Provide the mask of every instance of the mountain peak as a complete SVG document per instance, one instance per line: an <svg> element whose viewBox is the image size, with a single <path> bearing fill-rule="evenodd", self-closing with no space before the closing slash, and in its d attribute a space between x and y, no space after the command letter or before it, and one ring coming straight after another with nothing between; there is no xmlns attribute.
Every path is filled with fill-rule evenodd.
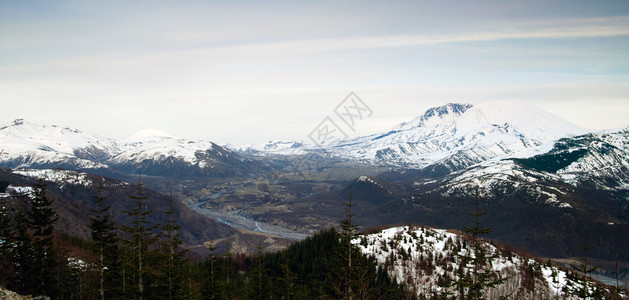
<svg viewBox="0 0 629 300"><path fill-rule="evenodd" d="M515 100L482 102L474 105L468 104L450 103L429 109L423 114L407 122L402 123L387 132L356 138L337 147L339 155L403 166L411 165L421 168L439 162L447 163L449 169L458 169L486 160L513 157L529 157L551 149L554 141L566 137L587 133L584 129L536 107L530 103Z"/></svg>
<svg viewBox="0 0 629 300"><path fill-rule="evenodd" d="M18 118L20 119L16 119L10 124L13 126L19 126L24 124L24 119Z"/></svg>
<svg viewBox="0 0 629 300"><path fill-rule="evenodd" d="M5 129L11 127L17 126L21 126L25 124L26 122L25 123L24 119L18 118L9 123L4 126L3 125L0 129Z"/></svg>
<svg viewBox="0 0 629 300"><path fill-rule="evenodd" d="M425 119L431 118L435 116L442 117L440 116L451 114L460 115L465 112L474 106L470 104L448 103L446 105L431 108L427 110L423 116L424 120Z"/></svg>
<svg viewBox="0 0 629 300"><path fill-rule="evenodd" d="M149 129L143 129L137 132L129 138L136 141L138 139L153 138L157 137L162 138L168 138L175 139L177 138L163 131L152 128L147 128Z"/></svg>
<svg viewBox="0 0 629 300"><path fill-rule="evenodd" d="M394 130L404 130L413 128L418 127L422 127L429 123L442 122L440 121L447 117L450 118L455 118L462 115L474 106L471 104L452 103L448 103L441 106L434 107L427 109L423 115L417 117L410 121L399 124Z"/></svg>

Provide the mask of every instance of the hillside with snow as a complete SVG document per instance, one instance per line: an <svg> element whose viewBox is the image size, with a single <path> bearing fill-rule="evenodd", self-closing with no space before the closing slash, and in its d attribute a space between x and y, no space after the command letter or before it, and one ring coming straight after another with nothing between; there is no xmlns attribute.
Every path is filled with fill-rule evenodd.
<svg viewBox="0 0 629 300"><path fill-rule="evenodd" d="M391 228L358 237L352 241L364 254L374 257L379 265L384 267L391 277L411 288L418 297L460 297L461 288L455 283L460 279L462 274L470 274L472 270L471 265L464 262L464 257L474 256L471 238L451 231L422 227L403 226ZM579 274L552 264L515 253L511 250L503 248L485 242L481 245L486 249L489 259L485 267L493 273L494 278L505 278L504 282L496 287L486 289L484 295L488 299L498 299L503 296L512 299L581 299L574 294L583 289L584 282ZM588 282L588 290L591 296L596 293L607 297L611 296L611 289L599 283Z"/></svg>
<svg viewBox="0 0 629 300"><path fill-rule="evenodd" d="M265 143L256 144L240 145L239 146L233 145L226 145L226 148L232 149L239 152L257 156L263 156L271 154L280 155L295 155L304 154L309 147L302 143L294 141L281 141L269 141Z"/></svg>
<svg viewBox="0 0 629 300"><path fill-rule="evenodd" d="M477 187L481 187L482 197L493 197L493 191L509 189L513 190L526 189L531 193L536 193L549 204L567 208L573 207L568 203L556 201L557 199L578 187L614 192L629 191L629 127L615 131L608 131L561 139L555 143L550 151L527 158L487 161L453 173L440 179L441 184L436 190L445 196L473 191Z"/></svg>

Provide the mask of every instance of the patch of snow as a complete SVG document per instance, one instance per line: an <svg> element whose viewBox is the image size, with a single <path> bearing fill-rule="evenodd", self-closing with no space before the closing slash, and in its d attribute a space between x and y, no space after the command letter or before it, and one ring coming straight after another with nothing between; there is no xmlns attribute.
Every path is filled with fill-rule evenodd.
<svg viewBox="0 0 629 300"><path fill-rule="evenodd" d="M88 186L93 185L93 181L89 178L89 174L82 172L72 171L68 170L46 169L18 169L13 171L13 173L25 176L30 177L41 179L59 184L62 189L65 184Z"/></svg>
<svg viewBox="0 0 629 300"><path fill-rule="evenodd" d="M32 187L28 186L20 186L8 185L4 192L5 193L0 194L0 197L6 198L9 197L16 195L24 195L33 198L33 193L34 191Z"/></svg>
<svg viewBox="0 0 629 300"><path fill-rule="evenodd" d="M398 282L402 282L412 287L418 296L429 296L449 291L456 295L457 291L450 287L439 285L439 278L445 276L456 279L461 256L473 255L473 250L467 246L463 238L457 234L449 232L443 229L435 229L403 226L386 229L376 233L358 237L352 241L364 254L373 256L378 264L385 267L386 271ZM561 290L566 286L575 284L568 277L566 272L554 266L544 265L529 258L520 256L514 253L506 254L489 244L484 244L489 254L499 254L491 262L491 268L502 276L508 278L501 289L491 289L487 291L489 298L499 298L501 292L507 294L519 289L522 281L521 274L522 270L534 265L540 268L542 275L542 282L536 283L536 293L551 298L557 296L572 299Z"/></svg>
<svg viewBox="0 0 629 300"><path fill-rule="evenodd" d="M563 202L557 207L562 208L573 208L572 205L566 202Z"/></svg>

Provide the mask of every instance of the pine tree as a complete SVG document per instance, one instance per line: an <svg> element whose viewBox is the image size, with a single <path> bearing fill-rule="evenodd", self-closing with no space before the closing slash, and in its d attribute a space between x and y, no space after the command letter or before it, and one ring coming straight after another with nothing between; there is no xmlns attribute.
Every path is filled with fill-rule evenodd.
<svg viewBox="0 0 629 300"><path fill-rule="evenodd" d="M162 233L165 239L162 244L162 250L164 253L165 273L167 284L166 283L167 297L169 300L182 298L183 280L183 271L184 256L187 251L180 249L182 243L180 230L181 226L177 222L174 217L174 200L171 189L170 202L170 208L167 213L168 219L166 223L162 228Z"/></svg>
<svg viewBox="0 0 629 300"><path fill-rule="evenodd" d="M589 287L590 277L591 272L595 271L598 267L592 267L588 262L588 253L593 247L590 246L588 242L588 231L586 227L585 232L585 239L584 243L580 248L584 251L584 255L581 262L581 265L573 266L573 268L582 274L582 281L579 288L572 290L571 293L581 298L586 299L594 296ZM597 293L596 289L594 292Z"/></svg>
<svg viewBox="0 0 629 300"><path fill-rule="evenodd" d="M100 184L97 189L98 194L94 198L96 202L96 208L91 210L93 214L90 218L90 223L88 226L91 231L91 237L95 244L99 255L98 266L99 271L98 276L99 285L98 290L100 299L114 299L120 296L120 252L118 246L118 238L116 225L111 215L111 207L105 204L106 197L103 194L104 185Z"/></svg>
<svg viewBox="0 0 629 300"><path fill-rule="evenodd" d="M257 247L257 254L253 262L254 266L251 276L252 294L250 298L253 299L266 299L269 297L268 282L267 273L267 269L263 259L262 243L259 239Z"/></svg>
<svg viewBox="0 0 629 300"><path fill-rule="evenodd" d="M219 291L216 278L217 278L217 257L215 253L216 247L214 244L209 244L208 247L210 253L204 262L204 266L203 270L205 271L204 278L205 278L204 283L202 288L202 292L204 296L204 299L208 299L213 300L218 299Z"/></svg>
<svg viewBox="0 0 629 300"><path fill-rule="evenodd" d="M14 217L15 231L14 244L15 242L14 250L12 253L12 258L14 261L14 276L11 281L12 281L11 288L18 293L31 293L31 277L34 276L36 268L35 257L31 247L32 239L31 233L29 231L29 222L26 210L26 201L19 201L18 203L17 210Z"/></svg>
<svg viewBox="0 0 629 300"><path fill-rule="evenodd" d="M618 264L616 261L615 268L615 272L616 284L614 288L614 292L616 297L620 298L622 296L620 296L623 292L623 287L624 286L620 285L619 278L618 268Z"/></svg>
<svg viewBox="0 0 629 300"><path fill-rule="evenodd" d="M131 222L131 226L122 226L122 229L129 235L129 239L123 241L130 247L130 262L132 267L130 277L133 281L132 285L126 284L130 290L132 298L141 300L147 297L146 286L147 276L150 275L149 267L146 263L150 254L149 251L150 246L154 245L158 237L153 231L159 226L156 224L150 226L147 217L153 211L146 208L146 202L149 198L144 195L143 186L140 173L138 180L137 193L128 197L136 202L135 208L130 211L123 211L126 215L135 219Z"/></svg>
<svg viewBox="0 0 629 300"><path fill-rule="evenodd" d="M235 270L232 253L228 250L223 256L219 264L219 271L218 275L221 280L217 280L218 285L219 293L222 299L233 299L236 295L235 282L236 284L236 277ZM228 240L228 248L232 245Z"/></svg>
<svg viewBox="0 0 629 300"><path fill-rule="evenodd" d="M328 279L333 293L335 297L346 299L360 298L371 293L371 285L373 278L373 274L369 274L368 267L361 257L360 252L356 246L352 244L352 240L356 237L359 226L353 223L352 219L354 215L352 210L354 207L352 196L352 188L350 185L349 194L349 202L343 204L346 205L345 218L340 221L340 229L339 236L340 244L331 260L331 271Z"/></svg>
<svg viewBox="0 0 629 300"><path fill-rule="evenodd" d="M14 244L12 229L13 225L10 218L8 204L5 197L1 197L0 200L0 287L6 288L9 281L12 275L13 264L12 253L13 244Z"/></svg>
<svg viewBox="0 0 629 300"><path fill-rule="evenodd" d="M54 224L58 218L52 206L52 200L46 195L46 186L43 180L39 180L34 189L32 194L31 209L28 214L29 224L32 231L32 250L36 260L37 270L37 274L32 278L34 279L32 289L33 294L52 296L56 295L58 285L55 270L58 264L55 246L53 242L53 234Z"/></svg>
<svg viewBox="0 0 629 300"><path fill-rule="evenodd" d="M295 284L295 280L297 279L297 275L292 272L290 268L290 260L287 252L284 256L284 261L281 265L283 272L283 276L279 279L282 283L283 293L283 299L290 300L295 294L294 286Z"/></svg>
<svg viewBox="0 0 629 300"><path fill-rule="evenodd" d="M473 227L464 227L463 231L472 235L472 240L470 245L473 251L473 257L469 252L461 257L462 264L466 267L471 268L471 272L465 272L463 268L460 268L458 273L459 277L454 283L459 287L463 298L478 299L484 299L483 293L485 289L493 288L503 283L508 278L502 278L495 276L491 269L491 262L498 254L490 254L480 236L491 232L491 228L487 227L482 227L482 223L479 221L479 217L485 215L487 212L479 212L478 203L479 192L477 188L475 202L475 212L467 214L475 218Z"/></svg>

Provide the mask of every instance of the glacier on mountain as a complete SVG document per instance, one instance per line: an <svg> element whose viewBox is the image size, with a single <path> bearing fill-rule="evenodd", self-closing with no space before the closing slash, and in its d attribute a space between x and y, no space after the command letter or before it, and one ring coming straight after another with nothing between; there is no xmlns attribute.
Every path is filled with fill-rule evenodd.
<svg viewBox="0 0 629 300"><path fill-rule="evenodd" d="M553 142L561 138L587 133L587 130L527 104L515 101L484 102L477 105L449 103L443 106L429 109L422 115L408 122L404 122L385 132L348 140L334 146L330 151L335 155L347 158L376 162L383 164L422 168L432 164L449 161L453 166L453 170L460 169L487 160L514 157L528 157L550 150Z"/></svg>

